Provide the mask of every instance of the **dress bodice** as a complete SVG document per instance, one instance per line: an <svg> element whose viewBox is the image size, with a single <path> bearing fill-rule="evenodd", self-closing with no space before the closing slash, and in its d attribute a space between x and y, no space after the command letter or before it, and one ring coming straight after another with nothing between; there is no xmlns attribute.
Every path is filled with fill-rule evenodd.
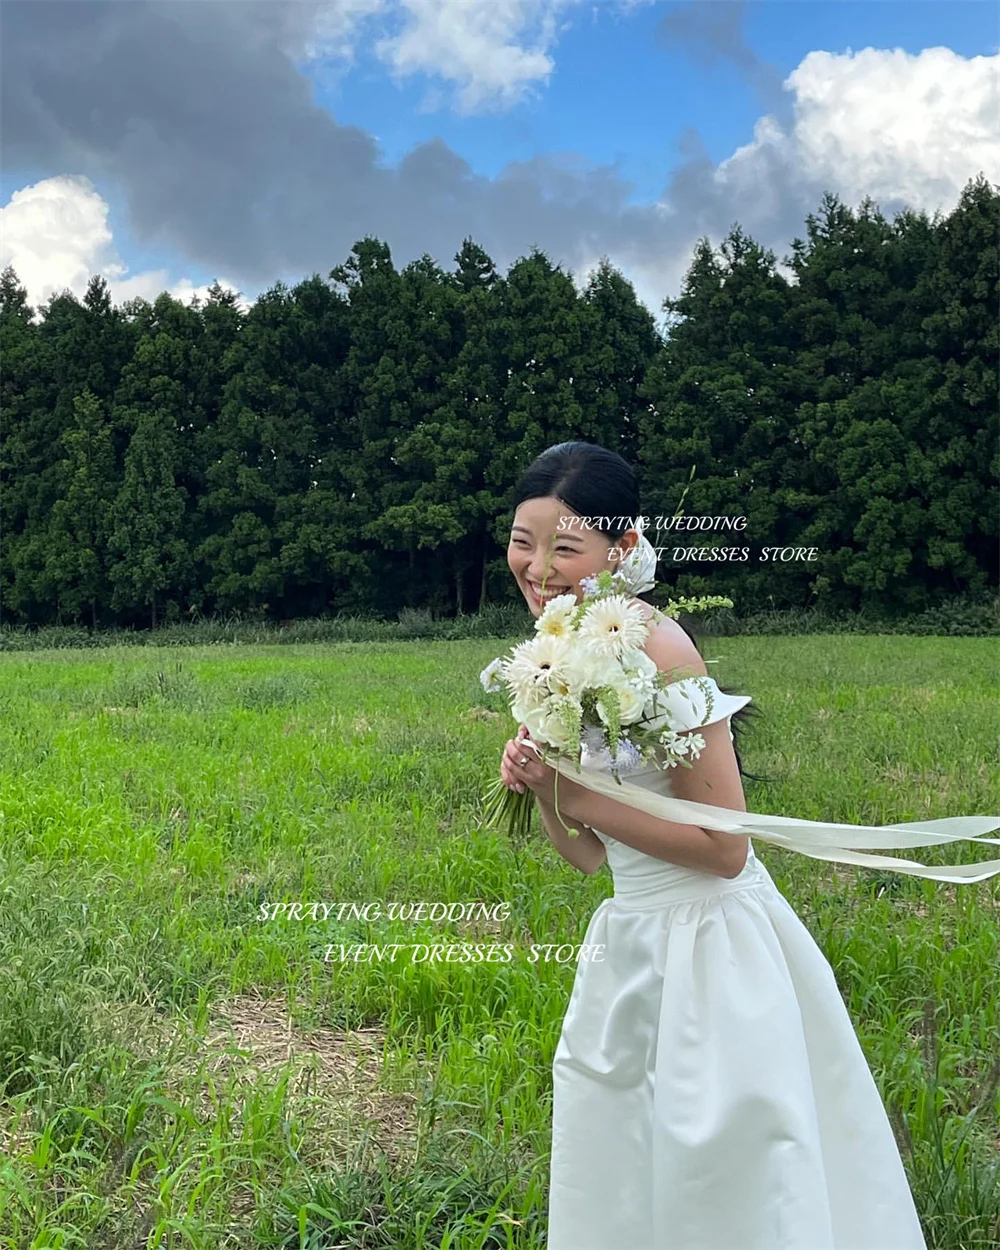
<svg viewBox="0 0 1000 1250"><path fill-rule="evenodd" d="M614 879L615 897L630 907L659 906L676 899L696 898L755 879L758 863L750 842L746 866L738 877L731 879L670 863L638 850L594 828L595 833L605 846L608 866ZM671 727L680 732L730 718L737 710L751 702L750 696L732 696L723 693L711 677L702 676L673 682L665 692ZM676 770L649 764L623 775L630 783L667 797L674 796L672 778ZM580 765L589 767L585 747Z"/></svg>

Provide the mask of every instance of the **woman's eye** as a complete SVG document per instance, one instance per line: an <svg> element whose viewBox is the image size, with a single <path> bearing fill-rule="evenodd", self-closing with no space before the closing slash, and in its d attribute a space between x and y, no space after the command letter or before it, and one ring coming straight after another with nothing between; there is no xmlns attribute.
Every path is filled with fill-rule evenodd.
<svg viewBox="0 0 1000 1250"><path fill-rule="evenodd" d="M562 547L554 548L557 553L577 555L576 549ZM512 539L512 543L516 546L526 546L528 545L525 540Z"/></svg>

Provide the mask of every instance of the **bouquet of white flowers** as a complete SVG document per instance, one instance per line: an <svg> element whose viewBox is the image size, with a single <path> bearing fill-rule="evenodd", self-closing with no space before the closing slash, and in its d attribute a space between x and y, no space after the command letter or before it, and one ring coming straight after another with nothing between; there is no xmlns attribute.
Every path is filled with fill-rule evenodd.
<svg viewBox="0 0 1000 1250"><path fill-rule="evenodd" d="M675 675L664 673L642 649L653 621L714 607L733 607L732 600L720 596L674 599L663 609L653 608L649 622L621 590L617 576L606 570L582 581L583 600L579 605L573 593L551 598L535 624L536 636L516 645L509 656L494 659L481 674L480 680L487 693L509 692L511 714L532 736L521 741L548 763L554 757L574 764L578 774L585 759L589 767L607 769L620 785L620 775L651 764L661 768L692 767L687 756L697 759L706 742L698 733L676 733L662 704L663 692ZM483 797L483 826L506 826L512 838L527 835L534 794L511 791L499 777ZM704 724L712 717L712 684L704 682L707 710Z"/></svg>

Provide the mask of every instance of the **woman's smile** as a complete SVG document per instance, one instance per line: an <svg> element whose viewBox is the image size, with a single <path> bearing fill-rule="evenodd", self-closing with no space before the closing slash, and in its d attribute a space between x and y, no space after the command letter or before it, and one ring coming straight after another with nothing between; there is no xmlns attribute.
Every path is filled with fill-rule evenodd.
<svg viewBox="0 0 1000 1250"><path fill-rule="evenodd" d="M583 595L582 581L601 572L605 568L613 569L618 566L612 555L612 540L605 534L583 524L584 518L573 512L558 497L538 496L523 501L519 504L513 521L507 555L508 565L533 614L538 617L552 598L570 593L580 603Z"/></svg>
<svg viewBox="0 0 1000 1250"><path fill-rule="evenodd" d="M542 594L540 586L530 581L527 581L528 588L537 603L541 604L561 594L569 592L569 586L557 587L547 586L545 593Z"/></svg>

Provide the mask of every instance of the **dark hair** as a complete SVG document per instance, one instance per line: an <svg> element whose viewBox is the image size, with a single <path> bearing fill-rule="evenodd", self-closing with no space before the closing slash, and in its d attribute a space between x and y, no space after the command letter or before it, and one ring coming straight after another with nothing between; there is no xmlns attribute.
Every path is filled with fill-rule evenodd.
<svg viewBox="0 0 1000 1250"><path fill-rule="evenodd" d="M513 509L527 500L542 497L556 497L578 516L596 518L591 528L608 534L609 546L624 534L641 514L638 484L635 470L617 453L597 444L573 440L552 446L536 458L521 476L514 493ZM741 776L754 781L768 780L744 769L738 745L745 730L744 720L763 714L755 704L737 710L731 718L734 751ZM681 619L677 621L700 654L701 649L694 633ZM655 607L647 594L639 594L637 598ZM732 689L718 685L724 694L733 694Z"/></svg>

